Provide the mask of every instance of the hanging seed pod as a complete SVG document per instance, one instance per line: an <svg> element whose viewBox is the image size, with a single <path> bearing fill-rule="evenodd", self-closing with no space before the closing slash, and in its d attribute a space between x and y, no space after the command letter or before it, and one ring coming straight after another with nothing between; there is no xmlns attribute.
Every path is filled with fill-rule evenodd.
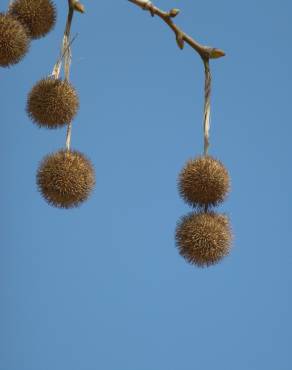
<svg viewBox="0 0 292 370"><path fill-rule="evenodd" d="M39 191L47 202L52 205L59 208L70 208L78 206L87 199L92 191L95 184L95 178L93 166L89 160L81 153L77 151L71 151L62 150L47 156L46 156L40 164L37 174L37 183Z"/></svg>
<svg viewBox="0 0 292 370"><path fill-rule="evenodd" d="M56 20L56 11L54 3L50 0L16 0L10 5L9 10L10 14L19 20L28 30L31 38L35 39L43 37L54 27Z"/></svg>
<svg viewBox="0 0 292 370"><path fill-rule="evenodd" d="M217 263L224 257L228 255L230 249L232 237L228 218L226 216L212 212L201 212L197 213L190 213L189 215L182 217L177 226L176 233L176 241L179 252L189 263L194 264L200 267L206 267Z"/></svg>
<svg viewBox="0 0 292 370"><path fill-rule="evenodd" d="M216 206L224 200L229 191L230 185L230 181L228 172L221 162L209 156L204 156L188 161L179 176L178 187L181 197L189 204L194 207L211 206Z"/></svg>
<svg viewBox="0 0 292 370"><path fill-rule="evenodd" d="M79 100L76 91L69 82L49 77L38 81L29 94L27 102L27 112L32 121L39 125L40 127L55 128L62 126L71 122L77 113L79 106Z"/></svg>
<svg viewBox="0 0 292 370"><path fill-rule="evenodd" d="M19 62L25 55L28 51L30 44L30 40L25 29L19 21L9 15L0 12L0 67L8 67Z"/></svg>

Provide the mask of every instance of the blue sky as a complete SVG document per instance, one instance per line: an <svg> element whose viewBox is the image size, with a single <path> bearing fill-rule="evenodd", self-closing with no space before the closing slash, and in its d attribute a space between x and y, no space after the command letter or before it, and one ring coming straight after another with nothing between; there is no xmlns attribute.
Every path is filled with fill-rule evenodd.
<svg viewBox="0 0 292 370"><path fill-rule="evenodd" d="M1 173L0 324L0 370L276 370L291 370L291 301L292 263L291 191L292 187L291 156L291 1L217 1L157 0L156 4L164 9L179 7L182 11L175 21L199 42L224 49L228 56L211 63L213 79L211 143L210 153L221 160L229 170L232 180L232 193L220 210L230 215L234 236L232 254L216 267L199 269L189 265L179 256L173 239L177 220L191 209L178 197L177 175L187 160L202 153L203 66L198 56L187 45L183 52L177 48L173 34L158 18L153 18L125 0L84 1L87 11L84 15L76 14L72 32L79 34L73 46L72 82L80 95L80 110L73 126L72 146L90 157L96 169L96 187L91 199L76 210L59 210L47 205L36 190L35 175L38 164L45 154L59 150L65 143L65 130L41 130L30 122L25 112L26 95L36 81L50 73L57 57L66 15L65 1L57 1L58 21L56 28L44 39L33 42L29 55L16 67L0 70L1 109L0 144L2 163ZM6 2L1 2L1 11L5 10Z"/></svg>

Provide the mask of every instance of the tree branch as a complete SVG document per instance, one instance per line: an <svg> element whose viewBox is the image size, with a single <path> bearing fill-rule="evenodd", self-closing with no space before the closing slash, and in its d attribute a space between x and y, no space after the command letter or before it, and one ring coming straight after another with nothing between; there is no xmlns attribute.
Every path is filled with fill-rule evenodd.
<svg viewBox="0 0 292 370"><path fill-rule="evenodd" d="M203 60L214 59L219 58L225 56L225 52L223 50L207 46L201 45L191 37L185 33L171 20L179 14L179 9L171 9L170 11L166 12L153 5L151 1L145 0L127 0L138 6L142 9L150 12L153 17L156 15L162 19L173 31L175 34L177 43L181 50L183 48L185 43L189 44L201 57Z"/></svg>

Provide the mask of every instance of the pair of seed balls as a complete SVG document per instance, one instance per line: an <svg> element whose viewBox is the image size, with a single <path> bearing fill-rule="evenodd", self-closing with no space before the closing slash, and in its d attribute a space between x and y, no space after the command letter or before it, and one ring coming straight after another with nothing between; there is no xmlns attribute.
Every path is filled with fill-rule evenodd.
<svg viewBox="0 0 292 370"><path fill-rule="evenodd" d="M15 0L9 7L8 13L0 13L0 67L8 67L17 63L25 56L29 49L31 39L37 39L44 36L54 27L56 19L56 12L54 4L51 0Z"/></svg>
<svg viewBox="0 0 292 370"><path fill-rule="evenodd" d="M43 197L49 204L59 208L68 208L77 207L87 199L93 189L95 182L94 170L92 164L83 154L77 151L65 150L61 150L44 158L39 167L37 175L37 182L38 188ZM69 82L58 79L52 77L48 77L41 80L33 87L28 96L27 105L27 112L32 121L40 127L52 129L58 128L70 123L77 113L79 106L79 101L78 96L74 88Z"/></svg>
<svg viewBox="0 0 292 370"><path fill-rule="evenodd" d="M176 233L176 242L180 253L187 261L200 267L210 266L217 263L229 253L232 238L229 220L227 216L213 212L210 208L216 206L225 200L230 188L230 181L228 172L221 162L209 156L204 156L188 161L179 176L178 186L180 195L188 204L198 210L182 217L177 226Z"/></svg>
<svg viewBox="0 0 292 370"><path fill-rule="evenodd" d="M37 182L38 188L44 199L50 204L59 208L68 208L77 207L88 198L95 184L93 167L89 160L81 153L76 151L65 151L61 150L44 158L38 170L37 177ZM32 121L40 127L52 129L58 128L70 123L77 113L79 106L79 99L77 93L73 87L69 82L51 77L47 77L37 82L28 95L27 106L27 112Z"/></svg>

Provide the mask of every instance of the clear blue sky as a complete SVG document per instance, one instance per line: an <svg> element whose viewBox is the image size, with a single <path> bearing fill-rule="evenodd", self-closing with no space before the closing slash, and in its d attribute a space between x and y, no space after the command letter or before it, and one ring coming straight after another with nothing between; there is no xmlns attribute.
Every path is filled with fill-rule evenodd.
<svg viewBox="0 0 292 370"><path fill-rule="evenodd" d="M72 145L89 156L94 163L97 177L95 192L90 200L80 208L72 210L54 209L46 204L36 190L35 172L43 156L64 146L65 130L49 131L38 128L30 122L25 113L26 95L36 81L50 73L58 53L65 21L67 1L58 1L58 25L49 36L33 43L30 53L23 62L12 68L0 70L1 118L0 133L1 169L0 326L0 370L291 370L291 318L292 246L291 203L292 185L291 152L291 20L292 4L290 0L274 1L222 1L157 0L156 4L165 9L178 6L182 12L175 21L187 32L203 43L224 49L228 56L212 63L214 88L212 98L211 154L223 161L232 176L232 193L221 209L231 217L235 237L232 254L216 267L200 269L188 265L179 255L174 243L174 232L177 220L191 209L179 198L177 191L177 175L186 161L202 152L203 67L199 58L187 45L183 52L177 48L173 34L162 22L124 0L84 1L88 13L74 17L73 33L79 35L73 46L72 82L80 93L81 109L74 123ZM1 2L1 10L5 10L6 2Z"/></svg>

